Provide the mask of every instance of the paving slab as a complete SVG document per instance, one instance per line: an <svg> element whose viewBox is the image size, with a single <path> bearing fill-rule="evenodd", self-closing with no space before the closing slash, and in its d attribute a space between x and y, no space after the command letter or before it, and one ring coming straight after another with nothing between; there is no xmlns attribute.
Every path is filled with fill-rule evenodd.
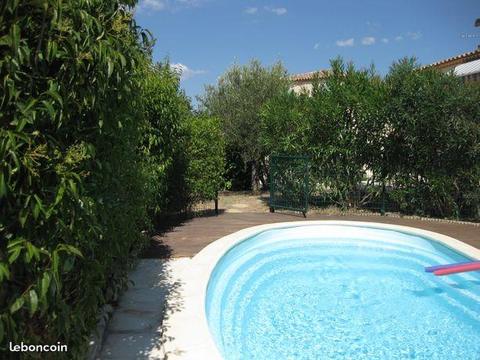
<svg viewBox="0 0 480 360"><path fill-rule="evenodd" d="M97 359L114 360L147 359L165 359L164 342L169 340L161 337L164 332L163 323L170 315L181 309L182 296L180 296L180 289L182 285L180 275L191 259L142 259L134 271L129 275L132 285L121 297L107 328L101 352Z"/></svg>

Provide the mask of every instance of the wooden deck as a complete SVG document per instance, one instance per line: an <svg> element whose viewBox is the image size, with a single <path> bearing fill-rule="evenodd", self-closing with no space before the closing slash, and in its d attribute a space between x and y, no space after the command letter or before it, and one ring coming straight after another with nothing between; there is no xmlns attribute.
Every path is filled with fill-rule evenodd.
<svg viewBox="0 0 480 360"><path fill-rule="evenodd" d="M305 219L300 215L285 213L264 213L260 212L250 213L226 213L216 216L198 217L184 221L172 228L172 230L153 237L151 247L145 252L144 257L149 258L168 257L192 257L210 243L224 236L247 227L270 223L311 220L343 220L387 223L415 227L424 229L447 235L474 246L480 249L480 226L471 224L463 224L446 222L383 216L363 216L357 215L335 216L312 214Z"/></svg>

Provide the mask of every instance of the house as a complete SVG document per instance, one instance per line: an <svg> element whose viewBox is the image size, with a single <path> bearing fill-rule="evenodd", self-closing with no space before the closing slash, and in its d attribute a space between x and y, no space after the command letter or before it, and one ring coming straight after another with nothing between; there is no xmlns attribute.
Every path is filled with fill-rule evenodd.
<svg viewBox="0 0 480 360"><path fill-rule="evenodd" d="M316 78L320 81L328 75L328 70L319 70L317 71L309 72L297 74L290 76L291 83L290 89L297 94L305 93L310 94L313 89L313 84Z"/></svg>
<svg viewBox="0 0 480 360"><path fill-rule="evenodd" d="M480 82L480 48L473 51L468 52L449 58L435 62L425 66L421 69L435 68L443 72L448 72L452 71L455 75L462 78L466 82Z"/></svg>
<svg viewBox="0 0 480 360"><path fill-rule="evenodd" d="M431 64L423 66L422 69L435 68L443 72L453 71L455 75L462 78L466 82L476 82L480 83L480 46L478 49L449 58L435 62ZM320 81L328 75L329 70L320 70L316 71L290 75L290 79L292 83L290 89L298 94L303 93L311 93L315 77L317 77Z"/></svg>

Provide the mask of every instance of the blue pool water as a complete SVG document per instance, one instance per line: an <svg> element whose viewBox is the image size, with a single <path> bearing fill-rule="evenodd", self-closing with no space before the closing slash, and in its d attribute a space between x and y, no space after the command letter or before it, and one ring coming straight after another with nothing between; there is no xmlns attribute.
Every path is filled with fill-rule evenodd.
<svg viewBox="0 0 480 360"><path fill-rule="evenodd" d="M444 277L437 277L424 271L425 266L470 260L444 246L424 238L395 231L361 227L329 225L314 225L265 231L237 245L222 257L211 276L207 290L206 311L210 329L218 348L225 359L411 359L480 359L480 276L474 272Z"/></svg>

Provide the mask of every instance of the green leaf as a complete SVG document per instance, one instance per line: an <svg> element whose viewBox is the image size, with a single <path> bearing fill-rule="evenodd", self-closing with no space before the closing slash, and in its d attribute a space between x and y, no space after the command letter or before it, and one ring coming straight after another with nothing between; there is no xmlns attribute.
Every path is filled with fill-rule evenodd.
<svg viewBox="0 0 480 360"><path fill-rule="evenodd" d="M15 262L15 261L19 256L21 252L22 248L21 247L17 247L10 251L9 250L10 256L9 254L8 262L11 264Z"/></svg>
<svg viewBox="0 0 480 360"><path fill-rule="evenodd" d="M33 217L36 221L38 218L38 216L40 211L40 207L38 203L34 203L36 204L33 204L33 208L32 215L33 213Z"/></svg>
<svg viewBox="0 0 480 360"><path fill-rule="evenodd" d="M34 256L38 261L40 256L39 250L31 243L26 241L25 246L27 251L26 252L26 260L28 264Z"/></svg>
<svg viewBox="0 0 480 360"><path fill-rule="evenodd" d="M58 50L57 43L49 40L47 46L47 60L49 60L49 61L56 58L57 52Z"/></svg>
<svg viewBox="0 0 480 360"><path fill-rule="evenodd" d="M42 100L42 105L43 103L44 107L47 111L51 119L54 119L55 117L55 111L50 101Z"/></svg>
<svg viewBox="0 0 480 360"><path fill-rule="evenodd" d="M68 181L71 193L75 196L73 197L77 198L78 196L77 186L75 181L71 179L68 180Z"/></svg>
<svg viewBox="0 0 480 360"><path fill-rule="evenodd" d="M75 247L71 245L65 244L60 244L58 247L59 252L61 250L62 250L68 253L70 253L76 255L80 257L83 257L83 255L80 250L79 250Z"/></svg>
<svg viewBox="0 0 480 360"><path fill-rule="evenodd" d="M4 173L2 172L0 172L0 198L4 197L7 193L7 186L5 180Z"/></svg>
<svg viewBox="0 0 480 360"><path fill-rule="evenodd" d="M22 113L26 113L37 103L37 99L33 98L30 98L25 106L21 108Z"/></svg>
<svg viewBox="0 0 480 360"><path fill-rule="evenodd" d="M107 67L107 77L110 78L113 72L114 66L112 62L110 61L112 60L108 60Z"/></svg>
<svg viewBox="0 0 480 360"><path fill-rule="evenodd" d="M32 316L36 311L38 307L38 297L36 291L32 289L32 290L29 291L29 306L30 316Z"/></svg>
<svg viewBox="0 0 480 360"><path fill-rule="evenodd" d="M50 276L48 272L45 272L43 275L41 282L41 288L40 296L43 300L45 298L49 288L51 280Z"/></svg>
<svg viewBox="0 0 480 360"><path fill-rule="evenodd" d="M0 46L5 46L10 44L10 39L8 35L3 35L5 36L0 37Z"/></svg>
<svg viewBox="0 0 480 360"><path fill-rule="evenodd" d="M10 32L11 40L11 46L14 53L15 54L19 53L18 52L19 45L20 39L20 28L17 24L13 24L11 28L11 34Z"/></svg>
<svg viewBox="0 0 480 360"><path fill-rule="evenodd" d="M119 54L120 60L120 62L123 69L126 65L126 58L121 54Z"/></svg>
<svg viewBox="0 0 480 360"><path fill-rule="evenodd" d="M24 304L24 299L21 295L21 297L17 298L14 303L10 306L10 313L12 314L16 312L21 309Z"/></svg>
<svg viewBox="0 0 480 360"><path fill-rule="evenodd" d="M36 202L34 206L34 216L35 218L38 217L38 212L44 212L44 208L41 199L36 195L34 195L34 198ZM35 211L37 212L37 216L35 216Z"/></svg>
<svg viewBox="0 0 480 360"><path fill-rule="evenodd" d="M27 220L28 214L28 210L26 209L21 209L18 215L18 221L19 221L21 226L24 227Z"/></svg>
<svg viewBox="0 0 480 360"><path fill-rule="evenodd" d="M10 272L7 264L3 263L0 263L0 282L4 280L5 279L10 279Z"/></svg>
<svg viewBox="0 0 480 360"><path fill-rule="evenodd" d="M52 88L47 91L46 90L46 95L47 94L60 104L62 106L63 106L63 102L62 98L56 90L55 88Z"/></svg>
<svg viewBox="0 0 480 360"><path fill-rule="evenodd" d="M20 244L24 243L26 240L22 237L18 237L8 243L7 248L10 249L11 249L18 246Z"/></svg>
<svg viewBox="0 0 480 360"><path fill-rule="evenodd" d="M59 204L63 197L65 190L64 184L61 184L58 189L57 192L54 203L55 206Z"/></svg>
<svg viewBox="0 0 480 360"><path fill-rule="evenodd" d="M54 274L58 282L58 276L59 258L58 253L57 251L53 251L51 261L52 259L52 266Z"/></svg>

